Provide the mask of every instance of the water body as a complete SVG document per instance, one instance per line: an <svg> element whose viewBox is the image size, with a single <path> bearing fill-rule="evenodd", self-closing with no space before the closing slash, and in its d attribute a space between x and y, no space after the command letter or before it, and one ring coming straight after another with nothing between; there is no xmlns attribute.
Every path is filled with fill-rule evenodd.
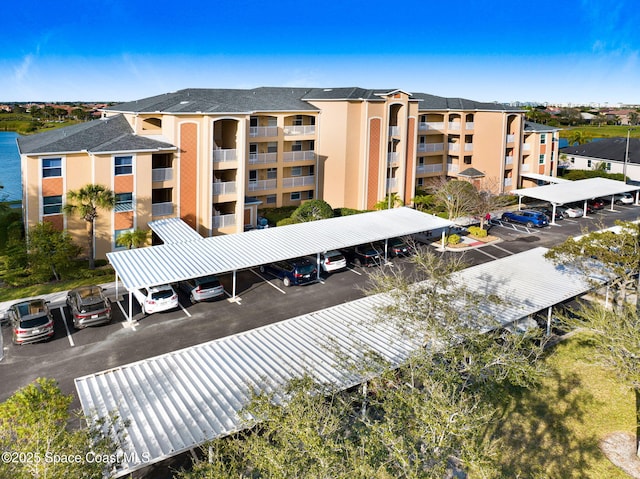
<svg viewBox="0 0 640 479"><path fill-rule="evenodd" d="M0 184L4 187L0 192L0 197L6 195L8 200L21 200L22 196L21 175L20 157L16 141L19 135L14 132L0 132Z"/></svg>

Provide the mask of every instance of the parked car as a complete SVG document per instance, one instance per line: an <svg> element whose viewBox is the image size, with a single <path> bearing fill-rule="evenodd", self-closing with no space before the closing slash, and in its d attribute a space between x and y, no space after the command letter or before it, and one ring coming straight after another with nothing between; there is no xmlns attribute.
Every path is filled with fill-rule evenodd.
<svg viewBox="0 0 640 479"><path fill-rule="evenodd" d="M359 245L354 248L347 249L342 251L348 261L356 266L364 266L368 267L381 265L383 254L372 244L366 244L364 245Z"/></svg>
<svg viewBox="0 0 640 479"><path fill-rule="evenodd" d="M595 210L600 210L604 209L604 202L600 199L593 199L587 201L588 206L590 206Z"/></svg>
<svg viewBox="0 0 640 479"><path fill-rule="evenodd" d="M347 261L344 255L339 251L335 250L331 250L320 254L320 263L321 267L324 272L332 272L340 270L346 268L347 264ZM310 261L314 263L317 261L316 257L309 257Z"/></svg>
<svg viewBox="0 0 640 479"><path fill-rule="evenodd" d="M179 306L178 295L171 285L166 284L148 288L136 289L133 290L133 294L141 306L144 313L149 314L165 311L177 308Z"/></svg>
<svg viewBox="0 0 640 479"><path fill-rule="evenodd" d="M198 302L215 298L222 296L224 293L224 288L216 276L211 275L203 277L189 279L181 282L177 286L188 295L192 304Z"/></svg>
<svg viewBox="0 0 640 479"><path fill-rule="evenodd" d="M556 210L562 212L563 216L566 218L575 218L582 217L583 215L583 209L579 208L571 207L567 205L562 205L564 206L558 206Z"/></svg>
<svg viewBox="0 0 640 479"><path fill-rule="evenodd" d="M577 209L582 210L584 215L585 206L584 202L577 202L575 203L571 203L566 205L566 206ZM595 210L587 201L586 210L587 214L591 214L595 212Z"/></svg>
<svg viewBox="0 0 640 479"><path fill-rule="evenodd" d="M535 207L530 209L534 210L539 211L543 213L550 221L553 214L553 210L551 208L543 207ZM564 214L557 208L556 207L555 220L563 220L564 218Z"/></svg>
<svg viewBox="0 0 640 479"><path fill-rule="evenodd" d="M606 196L601 199L605 202L611 203L611 199L613 198L614 203L619 205L622 204L633 204L634 198L631 193L619 193L621 194L616 194L612 196Z"/></svg>
<svg viewBox="0 0 640 479"><path fill-rule="evenodd" d="M24 344L42 341L51 338L54 334L54 322L48 306L48 302L42 299L35 299L13 304L9 309L8 315L12 328L12 340L14 344Z"/></svg>
<svg viewBox="0 0 640 479"><path fill-rule="evenodd" d="M390 238L387 242L387 255L391 257L406 256L411 255L411 249L402 239L398 238ZM383 240L374 245L379 252L384 258L384 250L385 248Z"/></svg>
<svg viewBox="0 0 640 479"><path fill-rule="evenodd" d="M286 260L260 266L260 271L269 273L281 279L285 288L294 285L301 285L317 281L317 270L315 265L309 258L295 258L297 259Z"/></svg>
<svg viewBox="0 0 640 479"><path fill-rule="evenodd" d="M503 221L518 223L526 225L528 227L543 227L548 225L548 220L547 216L539 211L531 210L522 210L518 211L510 211L503 213L502 218Z"/></svg>
<svg viewBox="0 0 640 479"><path fill-rule="evenodd" d="M103 289L98 286L82 286L69 291L66 300L67 306L69 307L75 329L81 329L90 326L108 323L112 320L112 312L110 300L104 296Z"/></svg>

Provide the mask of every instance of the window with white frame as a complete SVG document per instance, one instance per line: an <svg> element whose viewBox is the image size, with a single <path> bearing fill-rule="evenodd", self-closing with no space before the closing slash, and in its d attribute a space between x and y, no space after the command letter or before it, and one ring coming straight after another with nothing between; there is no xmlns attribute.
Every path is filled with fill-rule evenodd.
<svg viewBox="0 0 640 479"><path fill-rule="evenodd" d="M62 211L62 198L61 194L56 196L49 196L43 197L43 215L47 215L60 214Z"/></svg>
<svg viewBox="0 0 640 479"><path fill-rule="evenodd" d="M301 199L301 193L299 192L294 192L290 193L290 200L293 201L297 201Z"/></svg>
<svg viewBox="0 0 640 479"><path fill-rule="evenodd" d="M277 153L277 142L269 142L267 145L267 152L270 153Z"/></svg>
<svg viewBox="0 0 640 479"><path fill-rule="evenodd" d="M114 170L114 175L118 176L121 175L128 175L132 174L132 156L116 156L114 159L114 163L115 167Z"/></svg>
<svg viewBox="0 0 640 479"><path fill-rule="evenodd" d="M292 167L291 170L291 176L301 176L302 174L302 168L300 167Z"/></svg>
<svg viewBox="0 0 640 479"><path fill-rule="evenodd" d="M589 159L587 161L587 167L590 168L592 167L592 161L593 160Z"/></svg>
<svg viewBox="0 0 640 479"><path fill-rule="evenodd" d="M258 177L258 171L254 169L255 170L249 170L249 180L250 182L254 182L257 181Z"/></svg>
<svg viewBox="0 0 640 479"><path fill-rule="evenodd" d="M132 193L128 192L129 193L119 193L115 194L115 206L114 211L116 212L133 211L133 197Z"/></svg>
<svg viewBox="0 0 640 479"><path fill-rule="evenodd" d="M540 154L539 157L539 164L544 164L545 162L545 156L544 154Z"/></svg>
<svg viewBox="0 0 640 479"><path fill-rule="evenodd" d="M309 190L305 192L303 192L305 199L313 199L314 197L314 192L313 190Z"/></svg>
<svg viewBox="0 0 640 479"><path fill-rule="evenodd" d="M277 179L277 168L268 168L267 171L267 179Z"/></svg>
<svg viewBox="0 0 640 479"><path fill-rule="evenodd" d="M62 177L62 158L42 158L42 178L55 177Z"/></svg>
<svg viewBox="0 0 640 479"><path fill-rule="evenodd" d="M546 144L546 134L542 133L540 136L540 144Z"/></svg>
<svg viewBox="0 0 640 479"><path fill-rule="evenodd" d="M294 152L298 151L302 151L302 142L300 141L296 141L292 143L291 147L291 151Z"/></svg>
<svg viewBox="0 0 640 479"><path fill-rule="evenodd" d="M606 164L606 170L609 171L611 170L611 164L612 163L608 162Z"/></svg>

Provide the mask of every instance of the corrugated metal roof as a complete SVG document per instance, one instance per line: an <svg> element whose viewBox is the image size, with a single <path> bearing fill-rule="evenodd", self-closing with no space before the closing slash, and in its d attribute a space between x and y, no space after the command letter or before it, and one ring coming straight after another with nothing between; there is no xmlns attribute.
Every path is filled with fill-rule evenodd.
<svg viewBox="0 0 640 479"><path fill-rule="evenodd" d="M391 321L375 321L376 310L390 301L387 294L378 294L235 335L76 379L75 383L83 410L89 421L117 412L120 419L129 423L126 437L119 441L120 450L130 459L123 462L116 476L121 476L241 429L244 425L237 413L249 402L252 391L275 391L291 379L307 374L318 380L345 389L360 383L366 378L344 362L344 357L358 365L368 352L376 352L393 365L399 365L415 350L423 346L421 335L409 336ZM547 248L537 248L529 251L466 269L456 274L458 280L486 298L496 295L501 301L479 306L505 325L588 291L592 287L580 273L556 266L543 257Z"/></svg>
<svg viewBox="0 0 640 479"><path fill-rule="evenodd" d="M551 183L566 183L572 181L566 179L554 176L547 175L536 173L526 173L524 172L520 174L522 177L545 181Z"/></svg>
<svg viewBox="0 0 640 479"><path fill-rule="evenodd" d="M178 243L203 239L204 238L180 218L168 218L165 219L149 222L148 225L152 230L165 244Z"/></svg>
<svg viewBox="0 0 640 479"><path fill-rule="evenodd" d="M639 186L630 185L623 182L606 178L597 177L588 179L567 182L530 188L516 189L511 193L519 195L551 202L559 205L573 202L580 201L627 192L640 190Z"/></svg>
<svg viewBox="0 0 640 479"><path fill-rule="evenodd" d="M107 257L128 290L160 284L177 282L185 279L234 271L283 260L356 245L398 236L403 236L448 227L453 222L405 207L291 225L207 238L199 240L107 253Z"/></svg>

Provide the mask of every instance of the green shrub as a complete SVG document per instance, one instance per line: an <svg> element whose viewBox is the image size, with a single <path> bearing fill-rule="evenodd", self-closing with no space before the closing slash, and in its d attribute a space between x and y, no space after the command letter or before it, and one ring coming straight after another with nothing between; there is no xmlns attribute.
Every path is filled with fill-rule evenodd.
<svg viewBox="0 0 640 479"><path fill-rule="evenodd" d="M348 216L363 213L368 211L366 210L360 210L349 208L336 208L333 210L335 218L336 217L343 216Z"/></svg>
<svg viewBox="0 0 640 479"><path fill-rule="evenodd" d="M297 222L292 218L288 217L280 220L276 223L276 226L283 226L287 225L296 224Z"/></svg>
<svg viewBox="0 0 640 479"><path fill-rule="evenodd" d="M487 236L487 231L482 228L478 226L470 226L468 229L470 235L479 238L483 238Z"/></svg>
<svg viewBox="0 0 640 479"><path fill-rule="evenodd" d="M289 218L294 211L298 207L294 206L286 206L288 207L270 208L266 208L258 210L258 214L263 217L267 219L271 225L277 224L281 220L285 218Z"/></svg>
<svg viewBox="0 0 640 479"><path fill-rule="evenodd" d="M461 242L461 238L460 235L454 234L448 236L447 241L448 244L453 245L459 244Z"/></svg>

